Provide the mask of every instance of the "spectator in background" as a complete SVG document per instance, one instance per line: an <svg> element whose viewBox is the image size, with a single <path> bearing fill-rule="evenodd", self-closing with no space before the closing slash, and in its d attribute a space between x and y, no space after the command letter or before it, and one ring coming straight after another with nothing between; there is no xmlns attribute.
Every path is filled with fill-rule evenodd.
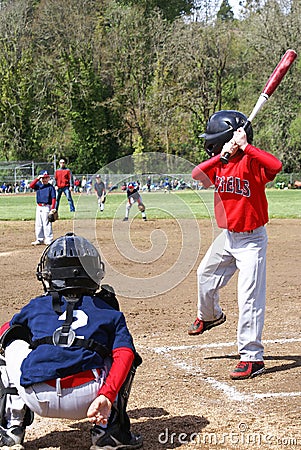
<svg viewBox="0 0 301 450"><path fill-rule="evenodd" d="M75 208L72 197L71 192L73 185L73 179L71 171L66 166L65 160L61 159L59 162L60 167L55 173L56 191L57 189L56 205L55 209L58 211L59 206L62 193L65 194L69 204L70 212L75 212Z"/></svg>
<svg viewBox="0 0 301 450"><path fill-rule="evenodd" d="M75 193L79 193L80 191L81 183L79 179L77 177L74 181L74 191Z"/></svg>
<svg viewBox="0 0 301 450"><path fill-rule="evenodd" d="M147 183L147 188L148 192L151 192L151 183L152 185L151 181L151 177L149 176L148 176L147 181L146 185Z"/></svg>
<svg viewBox="0 0 301 450"><path fill-rule="evenodd" d="M86 189L86 185L87 181L85 176L83 176L82 178L81 185L82 191L83 193Z"/></svg>

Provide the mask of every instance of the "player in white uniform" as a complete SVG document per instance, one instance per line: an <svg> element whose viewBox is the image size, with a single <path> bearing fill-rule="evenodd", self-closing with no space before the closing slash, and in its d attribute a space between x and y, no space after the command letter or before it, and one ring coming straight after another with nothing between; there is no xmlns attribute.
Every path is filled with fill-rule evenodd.
<svg viewBox="0 0 301 450"><path fill-rule="evenodd" d="M266 261L267 235L265 225L268 221L268 207L265 191L265 184L273 180L282 167L281 162L274 156L251 145L253 134L251 125L246 131L243 127L248 119L238 111L227 110L217 112L210 117L204 134L206 151L212 157L196 167L192 172L192 177L203 182L205 187L215 184L215 215L218 225L223 231L213 243L206 254L197 271L198 287L198 315L188 331L189 335L198 335L209 329L225 322L226 318L219 303L219 290L228 283L238 268L238 295L239 317L237 334L240 362L229 375L233 379L243 379L256 376L264 372L262 335L266 298ZM219 157L228 152L231 154L229 164L224 164Z"/></svg>

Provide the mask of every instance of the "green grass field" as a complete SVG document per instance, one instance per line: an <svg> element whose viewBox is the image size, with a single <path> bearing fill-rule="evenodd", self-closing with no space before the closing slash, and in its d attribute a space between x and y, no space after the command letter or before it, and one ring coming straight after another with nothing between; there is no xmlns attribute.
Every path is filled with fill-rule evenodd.
<svg viewBox="0 0 301 450"><path fill-rule="evenodd" d="M142 197L147 209L147 215L149 219L177 218L181 219L186 218L208 218L212 216L213 210L213 190L192 191L188 190L182 191L174 191L170 193L158 192L143 192ZM107 200L105 206L105 210L102 214L98 210L97 200L95 195L77 194L73 194L74 202L76 206L76 211L75 215L69 212L68 204L65 196L62 196L59 212L60 219L70 219L74 217L78 219L104 219L123 218L125 210L126 195L121 192L116 193L114 192L107 195ZM266 191L269 204L269 212L270 218L301 218L301 190L277 190L269 189ZM35 193L30 194L0 194L0 220L35 220ZM135 204L130 213L130 218L139 213Z"/></svg>

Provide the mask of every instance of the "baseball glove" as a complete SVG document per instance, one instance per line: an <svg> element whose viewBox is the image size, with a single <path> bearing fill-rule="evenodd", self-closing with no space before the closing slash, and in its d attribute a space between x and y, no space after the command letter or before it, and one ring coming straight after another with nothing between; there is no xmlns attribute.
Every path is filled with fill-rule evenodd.
<svg viewBox="0 0 301 450"><path fill-rule="evenodd" d="M49 212L48 217L48 221L52 223L56 221L58 218L58 213L56 209L53 209Z"/></svg>
<svg viewBox="0 0 301 450"><path fill-rule="evenodd" d="M142 203L141 202L138 206L138 208L140 212L144 212L145 210L145 205Z"/></svg>

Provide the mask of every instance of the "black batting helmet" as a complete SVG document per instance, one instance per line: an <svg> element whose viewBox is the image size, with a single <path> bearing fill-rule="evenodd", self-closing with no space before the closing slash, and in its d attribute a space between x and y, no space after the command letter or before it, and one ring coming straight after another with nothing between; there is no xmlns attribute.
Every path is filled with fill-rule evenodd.
<svg viewBox="0 0 301 450"><path fill-rule="evenodd" d="M73 233L67 233L66 235L58 238L44 250L37 268L36 274L39 281L42 281L45 291L59 291L66 294L69 293L75 294L90 293L94 293L99 287L105 271L104 266L98 251L88 240Z"/></svg>
<svg viewBox="0 0 301 450"><path fill-rule="evenodd" d="M206 132L199 136L205 139L204 147L209 156L213 156L220 153L224 144L232 139L234 131L244 126L247 121L247 117L241 112L234 110L221 110L211 115L207 123ZM247 139L250 144L253 139L253 130L250 123L246 128Z"/></svg>

